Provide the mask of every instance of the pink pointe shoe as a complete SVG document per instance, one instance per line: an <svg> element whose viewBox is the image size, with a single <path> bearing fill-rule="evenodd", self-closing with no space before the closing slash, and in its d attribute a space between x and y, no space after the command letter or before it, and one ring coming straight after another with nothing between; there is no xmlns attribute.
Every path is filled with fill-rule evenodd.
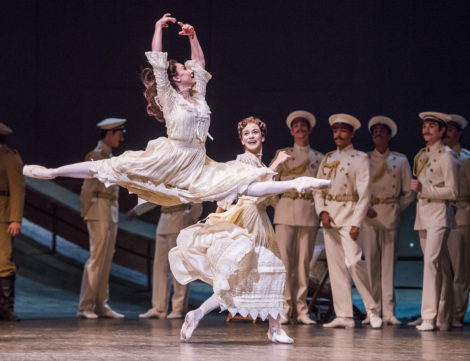
<svg viewBox="0 0 470 361"><path fill-rule="evenodd" d="M52 169L37 165L25 165L23 168L23 175L28 177L42 179L54 179L55 177L53 174L53 169Z"/></svg>
<svg viewBox="0 0 470 361"><path fill-rule="evenodd" d="M299 193L304 193L308 191L309 190L316 189L320 189L327 188L331 187L331 181L329 180L321 179L310 177L299 177L294 180L295 188Z"/></svg>
<svg viewBox="0 0 470 361"><path fill-rule="evenodd" d="M186 314L185 320L182 326L180 333L180 340L188 343L194 331L197 327L199 322L200 321L196 319L195 311L191 311Z"/></svg>
<svg viewBox="0 0 470 361"><path fill-rule="evenodd" d="M269 340L273 342L274 343L293 344L294 340L286 334L284 330L281 327L280 329L274 330L268 329L267 335Z"/></svg>

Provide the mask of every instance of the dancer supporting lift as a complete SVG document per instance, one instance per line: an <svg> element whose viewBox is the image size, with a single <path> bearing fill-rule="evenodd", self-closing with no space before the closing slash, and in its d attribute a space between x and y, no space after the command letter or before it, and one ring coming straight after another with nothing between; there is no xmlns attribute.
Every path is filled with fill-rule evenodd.
<svg viewBox="0 0 470 361"><path fill-rule="evenodd" d="M150 141L145 151L129 151L110 159L78 163L50 169L35 165L28 165L23 168L23 174L30 177L50 179L60 176L79 178L96 178L107 185L116 184L124 187L141 198L157 204L169 206L183 203L221 200L231 203L240 194L251 196L265 196L279 193L294 189L301 193L313 188L329 187L331 181L305 177L290 181L278 182L272 181L273 172L267 168L257 168L241 162L223 163L216 162L206 156L205 146L210 120L210 110L205 100L206 84L212 76L204 70L205 64L204 56L194 29L191 25L178 22L181 27L180 35L188 37L190 43L192 60L182 64L173 60L167 61L167 53L162 52L162 30L177 21L168 13L156 22L151 52L145 53L153 69L143 71L143 81L146 88L145 94L148 101L147 112L165 124L167 129L168 138L162 137Z"/></svg>
<svg viewBox="0 0 470 361"><path fill-rule="evenodd" d="M286 275L286 270L280 258L280 253L275 234L266 210L272 198L265 198L242 196L234 206L223 205L229 211L210 214L205 223L199 223L182 230L177 239L177 246L170 251L169 256L172 273L179 282L185 284L198 279L205 281L213 286L214 294L197 309L188 313L181 330L181 339L188 342L202 318L214 309L229 310L232 315L238 313L245 317L249 314L254 320L258 317L269 320L268 338L273 342L286 343L293 343L293 339L288 336L281 327L280 320L284 315L283 297ZM266 124L256 117L249 117L238 122L238 133L245 150L244 154L238 155L236 161L262 168L266 167L261 161L264 140L266 135ZM286 151L281 151L270 167L273 171L290 158Z"/></svg>

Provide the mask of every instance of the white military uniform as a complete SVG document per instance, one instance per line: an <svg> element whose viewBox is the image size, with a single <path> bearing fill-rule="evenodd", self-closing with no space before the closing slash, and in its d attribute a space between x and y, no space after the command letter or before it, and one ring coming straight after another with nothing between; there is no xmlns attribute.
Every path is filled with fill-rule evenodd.
<svg viewBox="0 0 470 361"><path fill-rule="evenodd" d="M371 206L378 215L373 218L366 217L361 232L361 240L367 265L372 294L381 311L381 315L384 320L391 320L395 315L394 270L400 220L400 214L414 199L414 195L410 188L411 174L410 166L406 156L402 154L388 150L383 154L375 149L367 154L370 160L371 186Z"/></svg>
<svg viewBox="0 0 470 361"><path fill-rule="evenodd" d="M437 315L442 281L442 277L447 278L446 282L451 282L449 258L446 243L450 228L455 227L455 209L451 201L456 199L458 192L458 165L457 160L452 150L439 141L432 145L424 148L415 156L414 165L414 174L422 185L422 189L418 196L414 229L419 231L420 242L424 257L423 286L421 316L423 320L428 320L434 323ZM449 292L444 296L447 300L452 297ZM442 315L443 319L449 317ZM444 322L450 322L449 318Z"/></svg>
<svg viewBox="0 0 470 361"><path fill-rule="evenodd" d="M333 182L329 190L315 192L315 204L317 213L328 212L333 219L332 228L323 228L329 273L332 289L334 309L337 317L345 318L353 318L353 313L350 278L352 278L361 296L367 311L378 314L379 309L371 294L370 283L368 278L366 262L362 258L362 250L358 243L350 237L351 226L361 227L370 204L370 169L368 155L355 149L352 144L343 149L339 149L326 154L321 164L316 178L329 179Z"/></svg>
<svg viewBox="0 0 470 361"><path fill-rule="evenodd" d="M201 214L202 208L201 204L183 204L175 206L162 207L156 231L156 240L153 271L152 308L159 318L165 318L168 312L171 284L173 284L172 309L172 313L184 315L187 310L187 285L182 285L175 280L172 275L169 266L168 253L172 247L176 247L176 240L178 235L181 230L195 223ZM140 215L158 206L149 202L144 202L134 207L135 214Z"/></svg>
<svg viewBox="0 0 470 361"><path fill-rule="evenodd" d="M95 179L85 179L82 186L81 193L81 214L87 224L90 242L90 257L85 264L81 288L79 306L79 312L90 311L98 313L102 313L109 297L109 290L108 288L109 278L115 246L118 226L118 195L119 187L115 185L106 188L104 184ZM97 147L86 156L86 161L111 158L111 148L99 140Z"/></svg>
<svg viewBox="0 0 470 361"><path fill-rule="evenodd" d="M286 268L286 284L284 296L284 311L287 319L294 319L299 316L308 315L308 307L306 302L309 270L319 224L319 219L315 210L312 193L302 194L293 191L283 193L275 208L274 220L276 236L279 246L282 260ZM293 147L282 149L277 151L284 151L292 157L279 168L279 180L289 180L304 176L315 177L323 154L314 150L309 146L303 147L294 143Z"/></svg>
<svg viewBox="0 0 470 361"><path fill-rule="evenodd" d="M462 322L467 310L470 287L470 151L461 147L460 145L456 145L453 150L458 157L460 162L459 175L459 194L457 198L456 227L450 230L447 243L453 276L453 284L447 284L443 279L443 287L441 292L441 296L438 321L440 323L448 321L444 319L451 316L453 321ZM453 289L453 302L446 302L443 296L448 293L446 287Z"/></svg>

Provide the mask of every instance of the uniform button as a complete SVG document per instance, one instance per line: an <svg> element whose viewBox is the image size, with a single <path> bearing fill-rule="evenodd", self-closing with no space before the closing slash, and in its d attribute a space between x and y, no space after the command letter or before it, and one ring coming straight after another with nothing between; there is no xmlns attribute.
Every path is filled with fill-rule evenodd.
<svg viewBox="0 0 470 361"><path fill-rule="evenodd" d="M394 175L392 175L393 178L397 178L396 177L395 173Z"/></svg>
<svg viewBox="0 0 470 361"><path fill-rule="evenodd" d="M431 167L430 171L433 172L433 169Z"/></svg>
<svg viewBox="0 0 470 361"><path fill-rule="evenodd" d="M396 157L394 155L393 160L396 160Z"/></svg>
<svg viewBox="0 0 470 361"><path fill-rule="evenodd" d="M394 170L396 167L396 165L393 165Z"/></svg>
<svg viewBox="0 0 470 361"><path fill-rule="evenodd" d="M434 159L433 162L436 162L436 159Z"/></svg>
<svg viewBox="0 0 470 361"><path fill-rule="evenodd" d="M395 185L392 185L392 188L395 188Z"/></svg>
<svg viewBox="0 0 470 361"><path fill-rule="evenodd" d="M429 199L426 201L429 203L432 201Z"/></svg>
<svg viewBox="0 0 470 361"><path fill-rule="evenodd" d="M346 173L344 174L347 176L350 174Z"/></svg>
<svg viewBox="0 0 470 361"><path fill-rule="evenodd" d="M349 166L350 164L348 161L347 165Z"/></svg>
<svg viewBox="0 0 470 361"><path fill-rule="evenodd" d="M430 181L428 182L432 184L432 180L428 180Z"/></svg>
<svg viewBox="0 0 470 361"><path fill-rule="evenodd" d="M344 187L347 187L347 184L344 184Z"/></svg>

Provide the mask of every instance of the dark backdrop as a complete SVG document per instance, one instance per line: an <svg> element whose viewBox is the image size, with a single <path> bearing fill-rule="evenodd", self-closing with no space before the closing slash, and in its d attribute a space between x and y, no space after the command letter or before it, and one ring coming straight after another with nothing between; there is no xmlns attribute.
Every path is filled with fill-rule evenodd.
<svg viewBox="0 0 470 361"><path fill-rule="evenodd" d="M269 161L277 148L290 145L292 141L285 125L286 114L295 109L306 109L317 115L318 123L312 136L312 146L326 153L334 147L327 125L328 115L340 112L352 113L364 123L355 140L356 148L370 150L372 146L365 124L371 116L382 113L391 117L400 125L398 135L393 141L393 148L411 157L423 145L417 113L426 109L461 114L469 118L470 70L470 39L467 27L470 11L466 1L341 1L337 0L311 1L175 1L147 1L131 0L97 1L13 1L1 10L0 119L14 129L10 144L19 149L26 163L38 163L54 166L80 160L96 142L96 122L110 115L129 119L126 140L119 151L144 148L148 140L164 134L164 127L146 115L138 73L146 62L144 51L149 50L155 21L166 11L172 12L177 18L194 25L206 54L207 68L214 76L208 87L208 102L212 110L211 132L216 140L207 144L208 154L216 160L230 160L241 150L236 135L236 122L247 115L257 115L268 123L269 133L265 148L265 161ZM175 59L184 60L190 56L187 41L177 35L177 25L165 31L164 46Z"/></svg>

